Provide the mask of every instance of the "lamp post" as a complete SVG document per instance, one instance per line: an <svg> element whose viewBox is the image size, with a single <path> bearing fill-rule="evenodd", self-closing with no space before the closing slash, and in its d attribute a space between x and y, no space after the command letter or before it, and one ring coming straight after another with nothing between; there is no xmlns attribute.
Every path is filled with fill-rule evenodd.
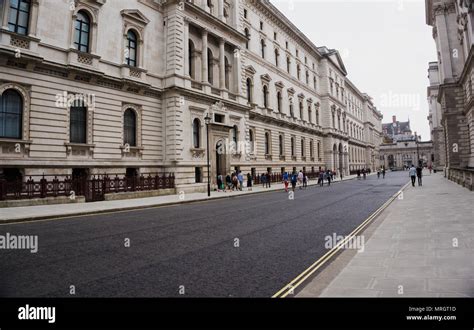
<svg viewBox="0 0 474 330"><path fill-rule="evenodd" d="M209 126L211 119L211 118L207 112L205 119L206 126L207 144L207 193L209 198L211 194L210 183L210 157L209 138Z"/></svg>
<svg viewBox="0 0 474 330"><path fill-rule="evenodd" d="M417 165L420 167L422 167L422 164L420 164L419 149L418 140L418 136L416 132L415 133L415 140L417 151Z"/></svg>

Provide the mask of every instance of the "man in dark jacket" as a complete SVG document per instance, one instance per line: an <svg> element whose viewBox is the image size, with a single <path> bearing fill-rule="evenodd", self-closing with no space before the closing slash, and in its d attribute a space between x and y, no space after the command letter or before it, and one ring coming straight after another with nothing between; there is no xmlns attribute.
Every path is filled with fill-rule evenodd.
<svg viewBox="0 0 474 330"><path fill-rule="evenodd" d="M422 172L423 168L420 166L419 165L416 169L416 172L418 180L418 186L422 186Z"/></svg>

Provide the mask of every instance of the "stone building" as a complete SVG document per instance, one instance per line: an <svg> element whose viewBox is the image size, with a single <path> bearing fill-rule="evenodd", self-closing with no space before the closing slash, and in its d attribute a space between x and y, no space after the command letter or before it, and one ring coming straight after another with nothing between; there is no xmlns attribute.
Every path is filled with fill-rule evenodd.
<svg viewBox="0 0 474 330"><path fill-rule="evenodd" d="M441 123L442 113L441 105L437 101L438 97L439 83L439 68L437 62L429 62L428 76L430 83L427 89L427 93L429 106L429 114L428 119L430 127L431 139L433 146L433 152L434 156L433 163L434 168L441 171L446 167L446 148L444 140L445 134L444 129Z"/></svg>
<svg viewBox="0 0 474 330"><path fill-rule="evenodd" d="M380 147L380 155L382 164L386 169L397 170L402 170L410 167L413 165L417 166L419 159L423 166L429 167L433 165L433 160L434 156L433 151L433 146L431 141L423 141L423 142L414 139L410 140L401 140L391 143L382 144Z"/></svg>
<svg viewBox="0 0 474 330"><path fill-rule="evenodd" d="M411 140L414 136L412 131L410 127L410 122L409 120L405 122L398 121L396 116L392 116L392 123L386 123L382 124L382 130L385 142L394 142L398 141Z"/></svg>
<svg viewBox="0 0 474 330"><path fill-rule="evenodd" d="M438 84L435 79L435 66L430 64L430 69L433 77L430 81L430 85L437 86L432 89L433 96L437 93L437 103L439 104L441 116L439 120L444 132L444 139L439 137L441 130L434 131L438 136L434 138L435 150L440 150L444 149L445 159L439 158L440 164L445 163L448 178L472 190L474 186L474 141L473 86L473 47L474 10L472 1L438 0L426 0L426 23L433 27L433 36L437 49L437 60L439 76ZM437 127L437 123L433 121L433 128Z"/></svg>
<svg viewBox="0 0 474 330"><path fill-rule="evenodd" d="M160 172L174 172L178 189L193 191L205 189L207 178L207 128L209 133L211 179L214 184L218 174L225 174L236 169L256 174L268 171L277 172L303 169L309 172L322 167L348 174L350 170L379 166L382 116L368 95L361 92L349 81L344 63L336 50L315 46L304 34L268 1L196 0L192 1L114 0L82 0L68 1L46 0L0 0L0 170L6 178L44 174L63 175L84 175L107 174L130 175Z"/></svg>

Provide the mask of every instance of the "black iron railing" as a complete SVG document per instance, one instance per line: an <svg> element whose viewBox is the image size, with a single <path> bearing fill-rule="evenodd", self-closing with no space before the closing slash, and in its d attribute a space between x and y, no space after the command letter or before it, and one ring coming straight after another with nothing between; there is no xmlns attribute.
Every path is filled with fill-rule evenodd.
<svg viewBox="0 0 474 330"><path fill-rule="evenodd" d="M105 194L112 193L147 191L175 188L175 178L173 173L165 174L152 173L139 176L119 176L99 175L87 177L69 177L71 176L60 177L42 176L38 178L31 176L26 180L18 179L12 181L4 179L0 179L0 200L13 200L41 198L65 196L69 197L74 196L84 196L87 201L97 201L105 199Z"/></svg>

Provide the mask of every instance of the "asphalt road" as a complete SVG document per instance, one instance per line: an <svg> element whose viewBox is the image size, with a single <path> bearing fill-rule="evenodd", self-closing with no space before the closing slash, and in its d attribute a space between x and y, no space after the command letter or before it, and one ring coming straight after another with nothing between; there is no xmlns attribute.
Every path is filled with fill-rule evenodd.
<svg viewBox="0 0 474 330"><path fill-rule="evenodd" d="M38 235L39 249L35 254L25 250L0 250L0 297L68 297L73 284L77 297L270 297L328 251L324 247L326 235L347 235L400 189L409 180L406 172L388 173L384 181L372 175L366 180L352 180L323 187L311 187L306 190L297 190L293 201L283 192L272 192L227 199L150 209L38 222L4 225L0 226L0 235ZM128 239L131 247L125 247Z"/></svg>

